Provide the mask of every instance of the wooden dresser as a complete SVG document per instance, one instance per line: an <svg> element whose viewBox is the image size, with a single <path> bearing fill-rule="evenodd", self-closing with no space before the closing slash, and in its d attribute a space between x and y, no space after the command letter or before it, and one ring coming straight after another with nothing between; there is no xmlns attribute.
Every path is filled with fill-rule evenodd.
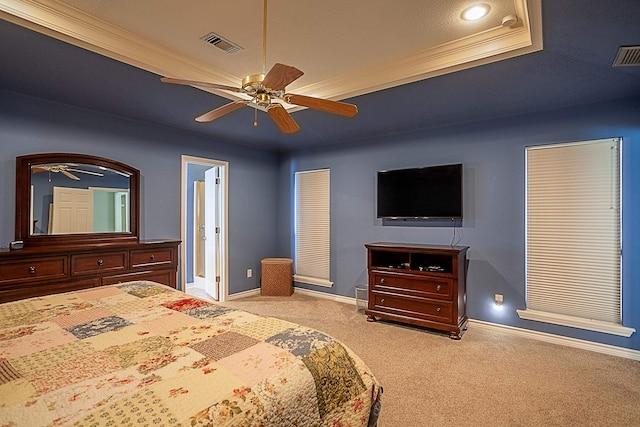
<svg viewBox="0 0 640 427"><path fill-rule="evenodd" d="M150 280L176 288L176 278L179 240L155 240L131 243L68 245L58 245L50 247L27 248L13 251L0 250L0 303L25 298L119 283L134 280Z"/></svg>
<svg viewBox="0 0 640 427"><path fill-rule="evenodd" d="M466 326L468 320L465 309L466 297L466 246L446 246L390 243L366 243L368 263L368 308L365 312L369 321L375 321L376 317L449 332L452 339L460 339L461 332Z"/></svg>

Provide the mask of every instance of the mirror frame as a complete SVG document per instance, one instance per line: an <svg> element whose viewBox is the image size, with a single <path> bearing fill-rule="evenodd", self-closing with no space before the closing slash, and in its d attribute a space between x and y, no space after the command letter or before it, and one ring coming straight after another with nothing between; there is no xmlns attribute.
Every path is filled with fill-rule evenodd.
<svg viewBox="0 0 640 427"><path fill-rule="evenodd" d="M140 175L139 170L120 162L97 156L71 153L42 153L16 157L16 200L15 233L16 240L24 242L24 247L38 247L67 245L80 246L95 244L111 244L134 243L139 242L140 206ZM82 163L104 167L130 174L130 232L108 233L85 233L45 235L30 235L31 187L31 167L38 164L55 163Z"/></svg>

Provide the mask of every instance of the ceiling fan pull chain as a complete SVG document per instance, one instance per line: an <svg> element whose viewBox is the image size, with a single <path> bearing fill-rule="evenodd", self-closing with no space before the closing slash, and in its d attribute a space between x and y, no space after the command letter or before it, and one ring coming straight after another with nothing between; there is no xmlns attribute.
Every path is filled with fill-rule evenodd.
<svg viewBox="0 0 640 427"><path fill-rule="evenodd" d="M254 127L258 127L258 109L256 108L254 108L254 120L253 125Z"/></svg>

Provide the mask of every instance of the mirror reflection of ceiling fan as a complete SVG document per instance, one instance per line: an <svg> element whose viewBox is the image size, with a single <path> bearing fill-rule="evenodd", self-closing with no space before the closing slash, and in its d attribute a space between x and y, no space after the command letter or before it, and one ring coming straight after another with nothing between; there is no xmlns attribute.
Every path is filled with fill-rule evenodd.
<svg viewBox="0 0 640 427"><path fill-rule="evenodd" d="M263 69L261 74L254 74L245 76L240 87L236 87L211 83L165 77L161 78L162 82L208 88L219 89L246 95L251 98L236 101L215 109L195 118L199 122L210 122L246 105L254 105L256 117L253 125L257 127L257 108L264 109L274 121L283 133L287 134L296 132L301 129L280 101L344 116L351 117L357 114L357 105L301 95L285 93L285 87L305 74L293 66L277 63L266 73L266 66L267 0L264 0L263 25Z"/></svg>
<svg viewBox="0 0 640 427"><path fill-rule="evenodd" d="M35 173L46 172L61 173L71 179L76 180L80 180L80 178L71 172L80 173L96 176L104 176L104 174L96 172L78 169L73 168L68 165L61 164L59 165L40 165L32 167L32 172ZM76 165L70 165L73 166L78 166Z"/></svg>

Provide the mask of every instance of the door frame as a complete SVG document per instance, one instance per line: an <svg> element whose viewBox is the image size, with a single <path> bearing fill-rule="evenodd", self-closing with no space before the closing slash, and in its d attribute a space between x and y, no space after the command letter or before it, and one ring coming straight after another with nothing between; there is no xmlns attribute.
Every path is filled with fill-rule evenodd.
<svg viewBox="0 0 640 427"><path fill-rule="evenodd" d="M187 227L187 187L190 183L187 180L187 170L189 164L208 166L214 167L219 165L221 172L222 184L220 189L221 215L221 230L220 234L221 244L221 252L219 300L221 302L227 301L229 292L228 275L228 240L227 236L228 224L228 162L213 159L182 155L181 158L181 238L182 242L181 247L181 282L182 290L186 292L187 276L187 265L193 261L187 258L187 235L194 235L194 230Z"/></svg>

